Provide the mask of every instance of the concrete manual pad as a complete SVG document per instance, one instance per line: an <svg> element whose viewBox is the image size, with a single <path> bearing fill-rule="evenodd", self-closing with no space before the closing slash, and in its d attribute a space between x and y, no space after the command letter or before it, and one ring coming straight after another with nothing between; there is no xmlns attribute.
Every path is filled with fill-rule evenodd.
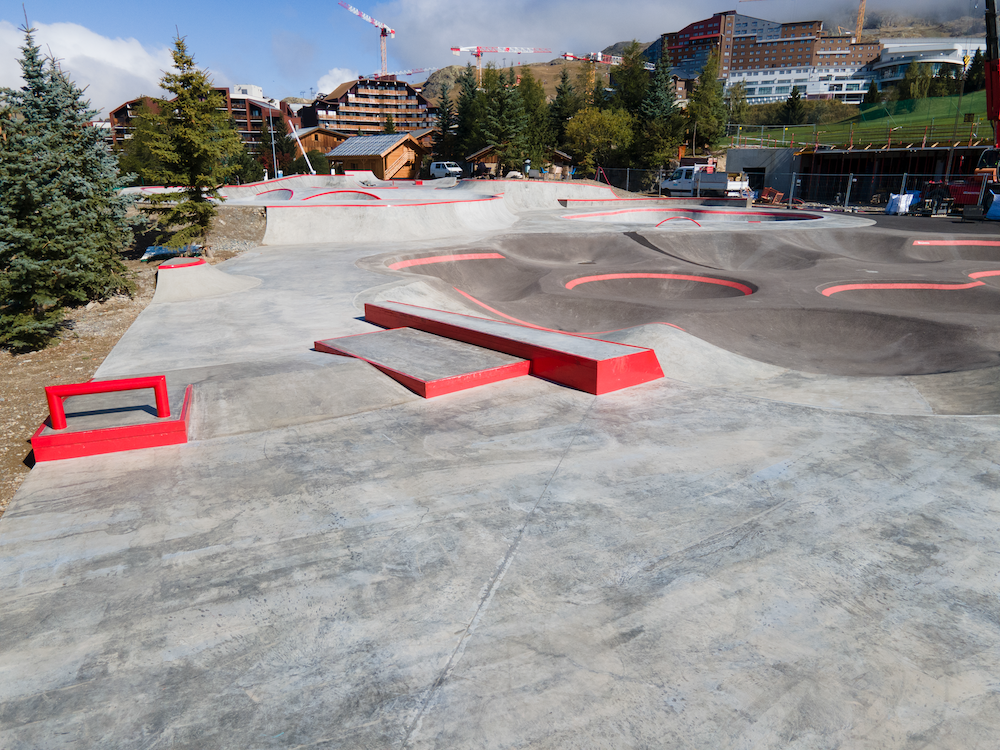
<svg viewBox="0 0 1000 750"><path fill-rule="evenodd" d="M526 360L410 328L400 328L314 342L318 350L362 359L422 396L428 398L529 374L530 363Z"/></svg>

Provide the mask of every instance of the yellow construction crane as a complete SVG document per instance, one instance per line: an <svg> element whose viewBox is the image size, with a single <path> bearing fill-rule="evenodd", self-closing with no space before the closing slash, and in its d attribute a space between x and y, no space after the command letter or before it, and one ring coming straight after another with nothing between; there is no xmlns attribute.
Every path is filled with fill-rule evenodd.
<svg viewBox="0 0 1000 750"><path fill-rule="evenodd" d="M866 0L860 0L855 33L855 40L860 42L861 35L863 30L866 10ZM738 2L747 2L758 1L760 0L738 0Z"/></svg>

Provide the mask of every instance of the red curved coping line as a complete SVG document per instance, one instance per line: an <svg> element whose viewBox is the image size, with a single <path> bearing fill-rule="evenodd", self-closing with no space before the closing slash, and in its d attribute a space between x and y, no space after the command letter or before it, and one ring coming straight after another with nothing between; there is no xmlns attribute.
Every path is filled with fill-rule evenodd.
<svg viewBox="0 0 1000 750"><path fill-rule="evenodd" d="M976 281L971 283L959 284L911 283L907 282L889 283L866 283L838 285L822 290L822 294L828 297L836 293L855 290L962 290L986 285L982 282Z"/></svg>
<svg viewBox="0 0 1000 750"><path fill-rule="evenodd" d="M614 329L604 331L581 333L570 333L533 324L506 314L486 304L454 286L454 290L472 302L489 311L506 319L523 326L535 329L585 337L588 336L605 334L625 330L624 328ZM654 321L653 323L671 327L683 331L686 330L674 324L660 321Z"/></svg>
<svg viewBox="0 0 1000 750"><path fill-rule="evenodd" d="M674 216L663 220L655 225L657 227L661 226L662 224L672 220L687 220L695 223L699 227L703 226L701 224L690 217L682 216Z"/></svg>
<svg viewBox="0 0 1000 750"><path fill-rule="evenodd" d="M193 261L195 262L185 263L179 263L175 265L171 265L172 261L167 261L157 266L157 270L167 270L192 267L207 264L207 260L200 258Z"/></svg>
<svg viewBox="0 0 1000 750"><path fill-rule="evenodd" d="M396 270L407 267L447 262L471 260L500 259L505 259L504 255L497 253L478 253L476 254L463 254L439 256L420 258L396 262L388 266L389 269Z"/></svg>
<svg viewBox="0 0 1000 750"><path fill-rule="evenodd" d="M681 213L689 213L702 214L707 216L718 215L760 216L785 218L791 220L806 220L823 218L815 214L791 212L781 213L774 212L719 210L706 210L698 208L684 207L667 208L661 207L648 207L644 208L627 208L618 210L601 212L590 212L582 214L568 215L562 218L567 219L574 219L598 216L612 216L624 214L654 212Z"/></svg>
<svg viewBox="0 0 1000 750"><path fill-rule="evenodd" d="M289 197L294 196L294 190L287 187L281 188L276 188L258 193L255 195L265 195L272 192L284 192L286 191L290 193Z"/></svg>
<svg viewBox="0 0 1000 750"><path fill-rule="evenodd" d="M919 241L913 241L913 245L942 246L983 246L1000 247L1000 241L978 240L939 240Z"/></svg>
<svg viewBox="0 0 1000 750"><path fill-rule="evenodd" d="M357 190L334 190L313 195L302 199L304 201L319 197L326 195L341 194L364 195L377 200L383 200L380 196L368 192Z"/></svg>
<svg viewBox="0 0 1000 750"><path fill-rule="evenodd" d="M1000 276L1000 270L993 270L991 271L984 271L973 273L967 274L971 278L976 279L984 277Z"/></svg>
<svg viewBox="0 0 1000 750"><path fill-rule="evenodd" d="M597 281L642 278L682 280L713 284L730 287L739 290L746 296L753 294L753 290L747 285L737 282L709 277L678 274L650 273L619 273L590 276L578 278L566 283L564 288L571 289L581 284Z"/></svg>
<svg viewBox="0 0 1000 750"><path fill-rule="evenodd" d="M318 204L310 207L320 207L350 209L355 208L387 209L394 208L406 208L460 204L485 202L499 200L503 200L503 194L492 196L485 196L471 199L448 201L433 201L417 203L386 203L380 199L379 203L372 205L364 205L339 203L329 204ZM300 204L272 206L277 209L284 208L305 208Z"/></svg>

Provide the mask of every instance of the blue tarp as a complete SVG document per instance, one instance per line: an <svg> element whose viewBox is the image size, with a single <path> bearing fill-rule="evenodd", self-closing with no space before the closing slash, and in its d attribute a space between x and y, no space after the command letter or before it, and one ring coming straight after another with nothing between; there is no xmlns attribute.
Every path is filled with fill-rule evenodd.
<svg viewBox="0 0 1000 750"><path fill-rule="evenodd" d="M993 200L988 210L985 214L985 218L987 219L1000 221L1000 194L995 193L991 193Z"/></svg>

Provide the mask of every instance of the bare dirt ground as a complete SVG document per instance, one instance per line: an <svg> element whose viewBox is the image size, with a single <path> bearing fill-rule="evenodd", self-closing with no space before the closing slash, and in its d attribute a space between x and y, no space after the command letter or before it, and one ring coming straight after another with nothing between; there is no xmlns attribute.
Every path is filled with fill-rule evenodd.
<svg viewBox="0 0 1000 750"><path fill-rule="evenodd" d="M68 311L66 327L58 342L44 350L15 356L0 350L0 516L4 511L33 464L29 438L48 415L44 386L88 381L121 337L151 300L155 289L156 263L142 263L138 260L152 241L150 236L141 236L125 257L125 263L133 275L136 291L132 298L121 296ZM221 206L205 244L210 251L209 263L219 263L261 243L265 226L263 208Z"/></svg>

